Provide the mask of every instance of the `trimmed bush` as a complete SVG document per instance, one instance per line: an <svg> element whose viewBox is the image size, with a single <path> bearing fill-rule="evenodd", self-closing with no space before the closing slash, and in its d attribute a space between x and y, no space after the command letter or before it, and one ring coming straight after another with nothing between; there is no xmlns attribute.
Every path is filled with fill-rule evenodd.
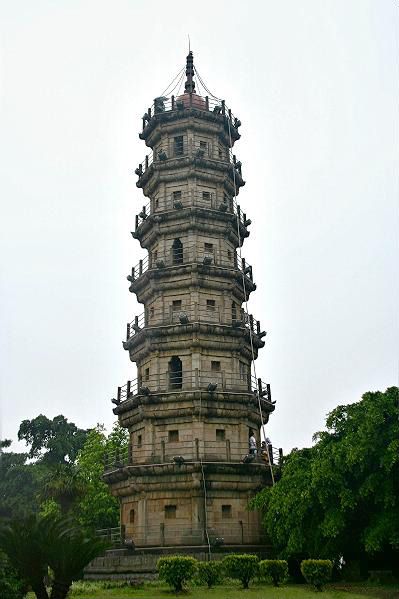
<svg viewBox="0 0 399 599"><path fill-rule="evenodd" d="M308 584L312 584L318 591L322 591L323 585L328 582L331 578L332 572L332 562L329 560L315 560L310 559L301 561L301 571L305 579Z"/></svg>
<svg viewBox="0 0 399 599"><path fill-rule="evenodd" d="M273 585L277 587L288 579L288 565L287 561L283 560L264 560L259 563L259 568L260 576L265 579L273 582Z"/></svg>
<svg viewBox="0 0 399 599"><path fill-rule="evenodd" d="M247 589L251 580L256 577L259 571L259 561L257 555L245 554L230 554L223 559L223 567L227 575L232 578L240 580L244 588Z"/></svg>
<svg viewBox="0 0 399 599"><path fill-rule="evenodd" d="M198 576L199 580L202 584L206 584L210 588L220 583L222 579L222 565L220 561L210 561L206 562L198 562Z"/></svg>
<svg viewBox="0 0 399 599"><path fill-rule="evenodd" d="M163 580L173 588L177 592L182 591L184 585L186 585L195 575L197 571L197 563L194 558L186 556L171 556L169 557L163 557L158 560L157 567L159 574L159 578Z"/></svg>

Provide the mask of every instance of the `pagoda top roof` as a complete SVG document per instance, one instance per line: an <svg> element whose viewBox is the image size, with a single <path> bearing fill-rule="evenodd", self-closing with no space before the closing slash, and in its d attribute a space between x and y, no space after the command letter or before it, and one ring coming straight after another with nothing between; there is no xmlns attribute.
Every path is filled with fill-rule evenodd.
<svg viewBox="0 0 399 599"><path fill-rule="evenodd" d="M190 50L186 58L186 64L162 94L154 99L153 103L142 117L143 125L143 130L140 135L140 139L146 139L159 121L179 119L188 116L187 111L193 112L198 116L207 118L211 115L212 120L223 121L233 142L240 138L238 131L241 122L226 105L225 101L213 95L208 89L204 83L194 65L193 52ZM196 92L195 75L201 88L200 94ZM186 79L183 90L183 83L185 73Z"/></svg>

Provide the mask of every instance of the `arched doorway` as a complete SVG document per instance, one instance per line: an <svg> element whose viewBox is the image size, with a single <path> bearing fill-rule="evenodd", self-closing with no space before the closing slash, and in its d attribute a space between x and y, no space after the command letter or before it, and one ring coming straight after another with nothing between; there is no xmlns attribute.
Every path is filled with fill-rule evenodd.
<svg viewBox="0 0 399 599"><path fill-rule="evenodd" d="M183 245L180 239L176 238L173 242L172 247L172 262L174 265L183 263Z"/></svg>
<svg viewBox="0 0 399 599"><path fill-rule="evenodd" d="M182 389L182 362L178 356L173 356L169 362L169 387L172 389Z"/></svg>

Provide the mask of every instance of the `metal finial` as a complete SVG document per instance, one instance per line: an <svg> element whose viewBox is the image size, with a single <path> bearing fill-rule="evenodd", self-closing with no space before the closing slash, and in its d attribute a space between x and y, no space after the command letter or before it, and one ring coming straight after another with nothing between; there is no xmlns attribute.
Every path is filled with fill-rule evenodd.
<svg viewBox="0 0 399 599"><path fill-rule="evenodd" d="M193 79L194 73L193 54L191 50L190 50L187 56L186 61L186 73L187 79L185 83L185 93L191 93L195 92L195 83Z"/></svg>

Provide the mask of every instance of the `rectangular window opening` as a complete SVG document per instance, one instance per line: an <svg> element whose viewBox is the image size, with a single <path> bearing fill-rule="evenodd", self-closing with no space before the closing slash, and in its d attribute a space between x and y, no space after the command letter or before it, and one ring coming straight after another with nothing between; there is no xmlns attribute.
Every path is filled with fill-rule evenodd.
<svg viewBox="0 0 399 599"><path fill-rule="evenodd" d="M168 441L171 442L178 442L179 440L179 431L177 430L172 430L168 431Z"/></svg>
<svg viewBox="0 0 399 599"><path fill-rule="evenodd" d="M220 372L221 370L221 362L219 361L211 361L211 371L214 372Z"/></svg>
<svg viewBox="0 0 399 599"><path fill-rule="evenodd" d="M173 300L172 303L172 311L175 312L180 312L182 308L182 301L180 300Z"/></svg>
<svg viewBox="0 0 399 599"><path fill-rule="evenodd" d="M173 138L174 156L182 156L184 151L184 145L183 136L177 136Z"/></svg>
<svg viewBox="0 0 399 599"><path fill-rule="evenodd" d="M216 440L219 441L224 441L225 439L225 430L223 429L216 429Z"/></svg>
<svg viewBox="0 0 399 599"><path fill-rule="evenodd" d="M144 380L147 381L149 380L150 376L150 370L149 368L145 368L144 375Z"/></svg>
<svg viewBox="0 0 399 599"><path fill-rule="evenodd" d="M215 300L211 299L207 299L206 302L206 307L207 311L215 311L216 304Z"/></svg>
<svg viewBox="0 0 399 599"><path fill-rule="evenodd" d="M204 243L204 250L206 254L213 254L214 250L214 244L212 243Z"/></svg>
<svg viewBox="0 0 399 599"><path fill-rule="evenodd" d="M181 201L182 197L182 193L181 190L177 190L179 191L173 191L173 202Z"/></svg>
<svg viewBox="0 0 399 599"><path fill-rule="evenodd" d="M137 436L137 447L141 447L142 445L142 436L141 434Z"/></svg>
<svg viewBox="0 0 399 599"><path fill-rule="evenodd" d="M165 519L176 519L177 506L175 505L165 505Z"/></svg>
<svg viewBox="0 0 399 599"><path fill-rule="evenodd" d="M222 519L231 519L232 517L232 506L230 505L222 505Z"/></svg>

